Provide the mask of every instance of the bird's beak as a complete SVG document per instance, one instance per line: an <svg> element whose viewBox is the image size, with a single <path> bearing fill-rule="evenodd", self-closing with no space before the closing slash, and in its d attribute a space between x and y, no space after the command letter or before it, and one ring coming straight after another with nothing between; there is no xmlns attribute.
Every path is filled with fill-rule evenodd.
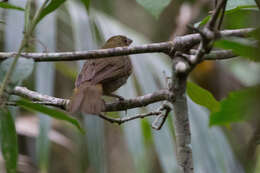
<svg viewBox="0 0 260 173"><path fill-rule="evenodd" d="M127 44L129 45L134 41L128 38L127 39Z"/></svg>

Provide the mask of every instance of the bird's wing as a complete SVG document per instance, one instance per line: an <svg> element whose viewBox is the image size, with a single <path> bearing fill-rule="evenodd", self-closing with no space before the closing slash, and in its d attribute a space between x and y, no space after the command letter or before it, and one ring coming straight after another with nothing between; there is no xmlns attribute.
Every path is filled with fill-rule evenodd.
<svg viewBox="0 0 260 173"><path fill-rule="evenodd" d="M108 59L108 58L93 60L88 61L84 64L83 68L76 81L76 87L79 87L80 84L87 81L91 82L93 84L101 83L112 80L117 79L121 77L126 75L127 70L121 70L124 68L128 68L127 66L121 58L125 58L123 57L117 57L122 60L121 61L116 59L118 58L116 57L113 57L113 59Z"/></svg>

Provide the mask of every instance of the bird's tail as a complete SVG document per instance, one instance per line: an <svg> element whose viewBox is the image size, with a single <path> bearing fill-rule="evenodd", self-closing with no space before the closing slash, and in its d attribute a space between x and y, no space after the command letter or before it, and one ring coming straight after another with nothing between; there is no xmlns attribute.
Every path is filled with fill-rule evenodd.
<svg viewBox="0 0 260 173"><path fill-rule="evenodd" d="M102 99L102 84L92 85L87 82L83 83L85 84L81 84L79 88L75 88L73 95L70 101L70 103L68 109L70 113L80 112L88 114L96 114L96 115L100 114L103 109L104 111L105 106L104 102Z"/></svg>

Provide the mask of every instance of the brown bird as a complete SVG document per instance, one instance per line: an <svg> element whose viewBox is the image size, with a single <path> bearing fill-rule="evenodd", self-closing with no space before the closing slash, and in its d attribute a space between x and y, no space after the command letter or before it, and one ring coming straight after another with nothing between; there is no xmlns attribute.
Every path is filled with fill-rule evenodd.
<svg viewBox="0 0 260 173"><path fill-rule="evenodd" d="M119 57L99 58L101 59L86 60L84 65L76 80L74 92L69 105L68 109L71 113L80 112L90 114L100 114L103 109L104 111L105 105L101 95L117 96L111 93L113 92L125 84L128 78L132 72L132 65L129 56L117 56ZM129 46L132 42L132 40L122 35L118 35L112 37L106 41L105 45L102 47L103 49L110 48Z"/></svg>

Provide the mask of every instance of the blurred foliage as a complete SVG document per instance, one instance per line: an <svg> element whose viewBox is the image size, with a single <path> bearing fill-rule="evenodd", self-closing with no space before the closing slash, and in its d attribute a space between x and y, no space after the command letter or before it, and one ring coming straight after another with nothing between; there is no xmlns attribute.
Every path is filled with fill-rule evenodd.
<svg viewBox="0 0 260 173"><path fill-rule="evenodd" d="M187 85L187 93L190 98L196 103L200 105L204 106L210 110L211 112L211 113L219 111L220 107L220 105L219 103L210 92L200 87L194 83L188 82Z"/></svg>
<svg viewBox="0 0 260 173"><path fill-rule="evenodd" d="M172 0L155 0L157 1L149 0L135 0L141 5L155 17L158 18L162 11L168 6L171 1Z"/></svg>
<svg viewBox="0 0 260 173"><path fill-rule="evenodd" d="M27 100L21 100L17 101L17 104L24 108L29 110L32 111L32 110L40 112L50 116L59 120L63 120L68 122L70 123L80 130L81 133L85 133L83 129L80 126L79 122L75 119L68 115L66 113L56 109L52 109L47 107L40 104L33 103Z"/></svg>
<svg viewBox="0 0 260 173"><path fill-rule="evenodd" d="M14 71L11 77L10 84L14 85L18 85L24 80L30 76L33 70L34 66L34 61L30 59L20 58L18 61L17 66ZM10 66L13 61L13 59L8 59L1 62L0 67L0 81L2 81L7 71L10 67Z"/></svg>
<svg viewBox="0 0 260 173"><path fill-rule="evenodd" d="M11 9L15 10L24 11L24 9L20 7L16 6L6 2L0 2L0 8Z"/></svg>
<svg viewBox="0 0 260 173"><path fill-rule="evenodd" d="M44 7L39 16L39 18L38 18L36 23L37 23L41 20L47 15L54 11L55 10L67 0L51 0L48 5Z"/></svg>
<svg viewBox="0 0 260 173"><path fill-rule="evenodd" d="M18 156L18 152L17 135L16 133L14 121L12 116L9 110L5 108L0 108L0 140L2 152L5 161L5 165L7 172L8 173L16 173L17 164Z"/></svg>
<svg viewBox="0 0 260 173"><path fill-rule="evenodd" d="M259 48L258 48L251 42L246 39L236 39L234 40L230 39L228 40L223 39L216 41L214 44L215 46L223 49L232 50L236 55L240 55L242 57L247 58L253 61L259 62L260 61Z"/></svg>
<svg viewBox="0 0 260 173"><path fill-rule="evenodd" d="M230 37L227 41L227 39L223 39L219 40L214 43L215 46L224 49L231 50L236 54L253 61L258 62L260 61L259 48L260 50L260 35L259 28L249 34L251 36L251 40L247 39L237 38L230 39Z"/></svg>
<svg viewBox="0 0 260 173"><path fill-rule="evenodd" d="M256 5L244 5L236 4L238 5L234 5L233 8L226 9L225 13L225 17L235 16L235 19L240 19L237 21L235 21L230 24L234 25L236 22L240 24L242 23L240 22L243 21L242 24L244 24L243 26L245 26L245 25L244 22L249 22L245 20L241 20L244 18L242 17L247 18L249 15L247 13L248 11L250 15L253 10L254 11L258 12L258 9ZM209 21L210 17L211 16L207 16L201 21L194 24L195 27L202 26L206 24ZM236 1L239 2L244 2L242 1ZM240 27L235 27L238 28ZM229 0L228 2L230 2ZM247 26L248 28L248 25Z"/></svg>
<svg viewBox="0 0 260 173"><path fill-rule="evenodd" d="M216 112L213 113L210 118L210 125L220 125L227 124L225 125L235 122L242 121L248 119L250 115L254 115L256 112L257 105L259 102L260 85L255 87L252 87L238 91L232 92L224 99L220 102L220 110Z"/></svg>
<svg viewBox="0 0 260 173"><path fill-rule="evenodd" d="M86 10L89 11L90 5L90 0L81 0L81 1L85 6Z"/></svg>

